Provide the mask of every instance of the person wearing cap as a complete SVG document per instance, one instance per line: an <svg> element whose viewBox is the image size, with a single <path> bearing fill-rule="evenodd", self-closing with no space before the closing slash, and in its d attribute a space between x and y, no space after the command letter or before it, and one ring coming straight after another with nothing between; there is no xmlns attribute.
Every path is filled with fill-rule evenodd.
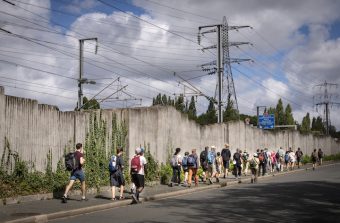
<svg viewBox="0 0 340 223"><path fill-rule="evenodd" d="M249 165L251 172L252 176L251 174L251 183L256 183L257 181L259 165L258 153L254 153L253 156L253 158L249 161Z"/></svg>
<svg viewBox="0 0 340 223"><path fill-rule="evenodd" d="M147 162L144 156L143 157L144 149L138 147L135 151L135 156L132 158L131 163L131 175L132 181L135 185L136 189L136 192L132 194L132 200L133 198L132 204L140 203L139 202L139 196L142 191L143 191L145 183L145 176L147 169Z"/></svg>

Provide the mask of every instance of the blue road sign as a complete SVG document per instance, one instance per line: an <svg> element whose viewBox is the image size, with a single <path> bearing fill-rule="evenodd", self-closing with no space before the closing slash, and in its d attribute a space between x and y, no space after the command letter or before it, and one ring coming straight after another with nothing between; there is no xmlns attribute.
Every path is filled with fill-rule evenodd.
<svg viewBox="0 0 340 223"><path fill-rule="evenodd" d="M275 125L275 119L274 114L271 114L267 115L259 115L259 127L263 129L273 129Z"/></svg>

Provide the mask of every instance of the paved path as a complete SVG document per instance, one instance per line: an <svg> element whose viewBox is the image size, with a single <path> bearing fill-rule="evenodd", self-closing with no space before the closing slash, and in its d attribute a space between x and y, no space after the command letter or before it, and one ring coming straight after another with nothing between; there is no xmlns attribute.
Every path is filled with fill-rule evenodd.
<svg viewBox="0 0 340 223"><path fill-rule="evenodd" d="M98 223L103 222L234 222L340 222L340 164L335 164L329 166L320 168L315 171L309 170L298 171L294 173L284 175L277 177L269 177L260 179L258 184L243 183L223 188L207 190L152 202L146 202L142 204L116 208L73 217L55 220L51 222L94 222Z"/></svg>

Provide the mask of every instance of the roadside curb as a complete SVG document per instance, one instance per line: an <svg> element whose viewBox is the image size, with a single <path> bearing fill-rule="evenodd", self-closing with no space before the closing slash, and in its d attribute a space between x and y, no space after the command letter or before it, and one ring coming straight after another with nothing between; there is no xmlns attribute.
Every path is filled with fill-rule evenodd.
<svg viewBox="0 0 340 223"><path fill-rule="evenodd" d="M72 210L63 211L52 213L33 216L29 217L7 221L5 222L9 223L29 223L36 222L43 223L56 219L69 217L98 211L102 211L108 209L119 207L123 207L131 204L131 200L122 200L124 201L115 202L106 204L96 205L88 207L80 208ZM236 180L229 182L224 182L217 184L210 185L194 188L196 187L177 191L170 192L158 194L146 197L141 199L143 202L159 200L182 195L187 194L193 193L201 191L221 188L239 184L240 182ZM302 171L306 171L312 169L312 166L307 168L303 168L290 171L282 172L259 177L260 178L267 178L272 177L294 173ZM340 164L339 162L332 162L316 167L319 168ZM248 178L243 180L242 179L242 183L252 181Z"/></svg>

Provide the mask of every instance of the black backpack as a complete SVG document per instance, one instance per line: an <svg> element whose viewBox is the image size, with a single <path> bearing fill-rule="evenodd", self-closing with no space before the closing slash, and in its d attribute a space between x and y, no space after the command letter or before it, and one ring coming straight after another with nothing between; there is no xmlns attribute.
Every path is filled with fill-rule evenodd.
<svg viewBox="0 0 340 223"><path fill-rule="evenodd" d="M200 161L203 162L207 160L207 156L206 151L202 151L200 154Z"/></svg>
<svg viewBox="0 0 340 223"><path fill-rule="evenodd" d="M224 161L229 161L230 159L231 154L229 149L223 149L221 155Z"/></svg>
<svg viewBox="0 0 340 223"><path fill-rule="evenodd" d="M71 153L73 152L66 154L65 157L65 164L66 170L70 171L74 171L78 167L77 162L75 157L75 153Z"/></svg>

